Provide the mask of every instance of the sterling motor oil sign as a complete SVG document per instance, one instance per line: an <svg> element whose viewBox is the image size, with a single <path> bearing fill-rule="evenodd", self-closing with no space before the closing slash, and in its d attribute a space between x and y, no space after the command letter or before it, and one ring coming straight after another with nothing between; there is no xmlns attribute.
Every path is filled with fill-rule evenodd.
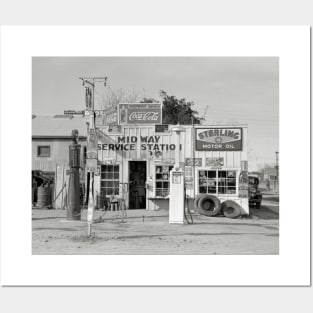
<svg viewBox="0 0 313 313"><path fill-rule="evenodd" d="M197 128L196 131L196 150L201 151L242 151L242 128Z"/></svg>

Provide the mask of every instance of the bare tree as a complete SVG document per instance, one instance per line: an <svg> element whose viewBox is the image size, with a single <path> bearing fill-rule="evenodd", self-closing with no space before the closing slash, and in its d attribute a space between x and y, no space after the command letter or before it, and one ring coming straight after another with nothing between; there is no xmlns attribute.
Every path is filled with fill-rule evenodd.
<svg viewBox="0 0 313 313"><path fill-rule="evenodd" d="M139 99L143 97L142 96L141 92L133 90L126 90L122 88L114 89L113 90L111 87L107 87L106 92L102 95L101 104L101 109L103 109L113 107L119 104L120 103L130 103L139 102Z"/></svg>

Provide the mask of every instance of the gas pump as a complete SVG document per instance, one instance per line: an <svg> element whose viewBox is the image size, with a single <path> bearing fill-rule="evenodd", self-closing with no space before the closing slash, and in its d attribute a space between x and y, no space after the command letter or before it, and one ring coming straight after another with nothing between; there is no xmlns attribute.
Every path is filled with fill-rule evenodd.
<svg viewBox="0 0 313 313"><path fill-rule="evenodd" d="M67 217L67 220L80 220L81 218L80 196L79 192L80 188L80 179L79 175L80 165L80 150L81 146L78 143L78 131L73 129L72 134L72 143L69 147L69 163L70 169L69 173L70 175L69 179L68 196Z"/></svg>
<svg viewBox="0 0 313 313"><path fill-rule="evenodd" d="M171 129L176 132L176 147L177 147L175 155L175 164L174 168L170 173L170 188L169 209L169 223L173 223L184 224L185 195L185 178L183 166L180 162L180 133L185 131L185 129L179 125L176 126Z"/></svg>
<svg viewBox="0 0 313 313"><path fill-rule="evenodd" d="M175 166L173 170L170 173L170 188L169 211L169 223L174 223L183 224L184 222L184 213L185 199L184 188L185 190L184 183L184 173L182 169Z"/></svg>

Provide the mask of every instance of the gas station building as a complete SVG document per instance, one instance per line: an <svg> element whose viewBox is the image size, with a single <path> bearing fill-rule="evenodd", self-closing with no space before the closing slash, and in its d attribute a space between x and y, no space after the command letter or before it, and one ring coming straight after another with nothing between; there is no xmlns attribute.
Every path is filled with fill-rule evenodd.
<svg viewBox="0 0 313 313"><path fill-rule="evenodd" d="M200 193L214 194L223 199L231 199L238 198L242 207L248 207L248 203L241 203L244 199L241 194L239 178L241 171L247 171L247 127L243 125L229 126L180 125L185 130L178 135L173 131L174 125L122 125L117 133L111 133L109 127L103 127L98 138L98 160L100 175L95 177L95 190L104 194L122 196L123 191L121 187L125 182L127 185L129 208L155 210L169 208L170 173L175 163L175 154L179 149L180 167L184 170L185 178L186 197L191 201Z"/></svg>
<svg viewBox="0 0 313 313"><path fill-rule="evenodd" d="M191 205L194 198L199 194L210 194L218 196L222 200L233 199L248 211L247 189L241 187L240 178L242 172L247 172L247 125L180 125L185 130L179 133L174 130L174 125L152 124L124 124L113 127L97 125L97 140L98 169L94 178L94 187L95 195L102 195L108 198L115 197L125 199L126 204L129 209L137 209L156 210L169 208L170 172L175 166L175 154L179 153L179 163L184 172L186 196ZM65 169L68 168L70 139L71 131L76 128L79 132L79 142L81 146L81 163L83 169L85 160L87 130L85 121L82 117L57 116L53 117L33 117L32 152L32 170L54 171L56 176L56 194L66 179ZM82 170L82 179L85 174Z"/></svg>

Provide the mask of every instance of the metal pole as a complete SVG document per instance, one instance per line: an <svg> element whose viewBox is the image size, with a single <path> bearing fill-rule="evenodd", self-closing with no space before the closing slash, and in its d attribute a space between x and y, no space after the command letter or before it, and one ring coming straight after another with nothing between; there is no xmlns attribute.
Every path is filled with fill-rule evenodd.
<svg viewBox="0 0 313 313"><path fill-rule="evenodd" d="M274 152L276 153L276 189L277 193L279 189L279 169L278 160L278 156L279 152L278 151Z"/></svg>

